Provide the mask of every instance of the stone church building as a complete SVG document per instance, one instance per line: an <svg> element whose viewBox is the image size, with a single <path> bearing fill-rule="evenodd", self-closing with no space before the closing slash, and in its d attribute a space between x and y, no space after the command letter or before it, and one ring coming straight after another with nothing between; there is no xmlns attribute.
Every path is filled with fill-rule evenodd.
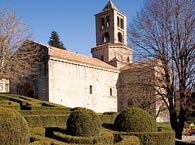
<svg viewBox="0 0 195 145"><path fill-rule="evenodd" d="M149 79L155 77L155 72L150 62L145 64L141 63L133 63L133 49L127 45L127 20L125 15L117 9L117 7L110 0L107 5L97 14L95 15L96 23L96 46L91 49L92 57L87 56L65 50L34 42L44 50L44 57L37 67L40 76L35 80L27 83L23 85L22 90L15 88L10 89L12 93L19 93L42 100L48 101L70 107L85 107L93 110L96 112L109 112L107 111L119 112L126 108L127 106L134 105L135 100L147 100L146 96L153 99L151 100L156 100L154 88L147 88L139 86L137 82L141 82L146 79L148 84L153 83ZM167 121L168 118L167 113L160 113L159 117L157 117L157 121ZM154 115L158 112L159 107L156 102L152 107L152 111L149 112ZM147 69L151 67L149 75L145 75Z"/></svg>

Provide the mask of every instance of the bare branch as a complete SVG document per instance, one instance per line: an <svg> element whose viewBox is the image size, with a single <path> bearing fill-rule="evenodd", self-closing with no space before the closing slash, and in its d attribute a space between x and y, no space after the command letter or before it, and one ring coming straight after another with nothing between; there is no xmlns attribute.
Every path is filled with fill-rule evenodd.
<svg viewBox="0 0 195 145"><path fill-rule="evenodd" d="M183 129L185 118L187 113L193 105L191 97L193 89L195 82L195 9L194 11L195 4L194 0L152 0L147 2L144 8L138 15L134 22L130 25L129 32L129 38L132 44L131 45L139 48L139 50L134 50L138 53L145 58L152 58L157 59L161 61L162 65L160 69L163 73L158 72L162 75L161 79L155 78L158 82L163 82L159 87L157 84L157 93L163 98L164 102L169 109L172 128L176 131L176 137L181 139L181 133ZM166 93L161 93L162 89L166 91Z"/></svg>
<svg viewBox="0 0 195 145"><path fill-rule="evenodd" d="M23 22L21 18L17 17L15 12L13 11L9 11L9 9L6 9L6 11L0 11L0 77L2 78L6 78L13 82L24 81L22 80L28 79L35 75L34 66L37 61L38 63L38 59L40 55L40 50L33 44L29 41L27 40L32 36L29 32L29 27Z"/></svg>

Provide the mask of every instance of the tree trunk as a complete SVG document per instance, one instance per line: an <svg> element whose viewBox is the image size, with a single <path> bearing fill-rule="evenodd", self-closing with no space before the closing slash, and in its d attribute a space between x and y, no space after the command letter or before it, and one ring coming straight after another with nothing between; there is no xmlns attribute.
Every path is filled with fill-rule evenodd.
<svg viewBox="0 0 195 145"><path fill-rule="evenodd" d="M182 133L184 126L186 112L183 108L182 106L180 109L179 121L176 131L176 138L178 139L182 139Z"/></svg>

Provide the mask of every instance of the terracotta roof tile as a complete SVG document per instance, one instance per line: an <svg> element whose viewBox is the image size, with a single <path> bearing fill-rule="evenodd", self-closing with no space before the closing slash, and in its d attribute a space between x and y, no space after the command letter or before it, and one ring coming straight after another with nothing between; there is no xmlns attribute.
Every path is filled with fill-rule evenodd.
<svg viewBox="0 0 195 145"><path fill-rule="evenodd" d="M150 66L153 65L154 66L158 64L159 60L155 59L151 60L147 60L140 62L130 63L119 69L121 70L121 71L129 69L138 68L146 66Z"/></svg>
<svg viewBox="0 0 195 145"><path fill-rule="evenodd" d="M38 43L40 45L42 45L48 48L50 50L48 51L50 56L57 58L66 60L75 62L80 63L82 63L88 65L99 67L106 69L114 70L116 71L120 71L117 68L102 61L98 59L87 56L80 54L76 53L61 49ZM35 43L37 43L36 41Z"/></svg>

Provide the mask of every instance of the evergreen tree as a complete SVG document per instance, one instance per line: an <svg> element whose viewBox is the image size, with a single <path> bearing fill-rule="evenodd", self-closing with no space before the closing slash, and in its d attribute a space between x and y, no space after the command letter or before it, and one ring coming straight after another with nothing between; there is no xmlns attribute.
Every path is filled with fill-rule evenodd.
<svg viewBox="0 0 195 145"><path fill-rule="evenodd" d="M50 39L48 42L49 45L55 47L63 49L67 50L66 49L61 41L60 42L59 36L56 31L52 31Z"/></svg>

